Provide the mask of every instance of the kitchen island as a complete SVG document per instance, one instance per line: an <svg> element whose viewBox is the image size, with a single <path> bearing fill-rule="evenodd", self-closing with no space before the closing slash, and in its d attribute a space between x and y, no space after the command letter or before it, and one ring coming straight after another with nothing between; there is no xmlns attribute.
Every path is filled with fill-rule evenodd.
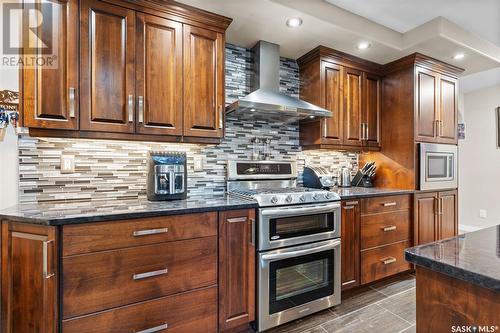
<svg viewBox="0 0 500 333"><path fill-rule="evenodd" d="M416 265L417 282L416 286L417 316L417 332L498 332L500 325L500 226L496 226L408 249L405 252L406 260Z"/></svg>

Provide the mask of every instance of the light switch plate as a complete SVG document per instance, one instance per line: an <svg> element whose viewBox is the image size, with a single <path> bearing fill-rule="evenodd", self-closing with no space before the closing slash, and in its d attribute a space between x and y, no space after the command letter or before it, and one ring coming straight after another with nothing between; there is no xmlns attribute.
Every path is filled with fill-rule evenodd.
<svg viewBox="0 0 500 333"><path fill-rule="evenodd" d="M72 155L61 155L60 165L61 173L66 174L75 172L75 157Z"/></svg>
<svg viewBox="0 0 500 333"><path fill-rule="evenodd" d="M487 217L487 210L483 209L480 209L479 212L479 217L483 219L486 219Z"/></svg>
<svg viewBox="0 0 500 333"><path fill-rule="evenodd" d="M203 171L203 158L201 157L194 157L194 171L201 172L199 171Z"/></svg>

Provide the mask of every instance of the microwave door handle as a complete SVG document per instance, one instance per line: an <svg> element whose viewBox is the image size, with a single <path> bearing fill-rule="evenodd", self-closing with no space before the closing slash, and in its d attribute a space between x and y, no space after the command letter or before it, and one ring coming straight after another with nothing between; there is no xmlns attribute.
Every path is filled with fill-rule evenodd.
<svg viewBox="0 0 500 333"><path fill-rule="evenodd" d="M168 173L169 177L169 187L170 191L169 191L171 195L174 194L175 194L175 175L174 171L171 171Z"/></svg>
<svg viewBox="0 0 500 333"><path fill-rule="evenodd" d="M340 246L340 240L336 239L327 244L316 247L300 250L280 250L280 253L270 254L266 254L261 257L263 261L273 261L286 259L304 255L307 255L315 253L333 249Z"/></svg>
<svg viewBox="0 0 500 333"><path fill-rule="evenodd" d="M340 203L336 203L310 207L294 208L286 208L276 209L262 210L262 216L267 217L275 217L273 216L281 217L298 215L313 214L329 213L335 210L340 208Z"/></svg>

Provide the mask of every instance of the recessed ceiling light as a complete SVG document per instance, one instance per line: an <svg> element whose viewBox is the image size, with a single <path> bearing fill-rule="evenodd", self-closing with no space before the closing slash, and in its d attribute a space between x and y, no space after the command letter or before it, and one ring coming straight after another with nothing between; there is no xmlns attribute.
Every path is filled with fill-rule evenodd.
<svg viewBox="0 0 500 333"><path fill-rule="evenodd" d="M357 47L359 50L363 50L367 49L371 47L371 44L367 42L361 42L359 43L358 43Z"/></svg>
<svg viewBox="0 0 500 333"><path fill-rule="evenodd" d="M463 53L458 53L454 55L453 58L453 59L458 60L460 60L464 58L465 56L465 54Z"/></svg>
<svg viewBox="0 0 500 333"><path fill-rule="evenodd" d="M310 115L309 118L314 119L316 117L314 115Z"/></svg>
<svg viewBox="0 0 500 333"><path fill-rule="evenodd" d="M251 112L255 112L257 110L255 108L251 108L250 110Z"/></svg>
<svg viewBox="0 0 500 333"><path fill-rule="evenodd" d="M291 28L295 28L301 26L303 22L303 20L299 17L293 17L295 18L291 18L287 19L286 24L287 26Z"/></svg>

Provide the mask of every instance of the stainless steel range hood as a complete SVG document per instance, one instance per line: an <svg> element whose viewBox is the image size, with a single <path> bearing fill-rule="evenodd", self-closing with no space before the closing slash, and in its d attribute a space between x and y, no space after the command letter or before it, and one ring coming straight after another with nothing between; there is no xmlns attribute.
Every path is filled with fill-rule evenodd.
<svg viewBox="0 0 500 333"><path fill-rule="evenodd" d="M332 117L332 112L320 107L296 98L291 97L279 91L280 81L279 73L280 63L279 45L263 41L259 41L254 48L255 56L255 61L254 65L255 73L255 86L256 90L244 97L237 100L226 108L226 114L234 116L244 116L246 117L254 115L259 118L266 117L275 117L293 119L315 118Z"/></svg>

